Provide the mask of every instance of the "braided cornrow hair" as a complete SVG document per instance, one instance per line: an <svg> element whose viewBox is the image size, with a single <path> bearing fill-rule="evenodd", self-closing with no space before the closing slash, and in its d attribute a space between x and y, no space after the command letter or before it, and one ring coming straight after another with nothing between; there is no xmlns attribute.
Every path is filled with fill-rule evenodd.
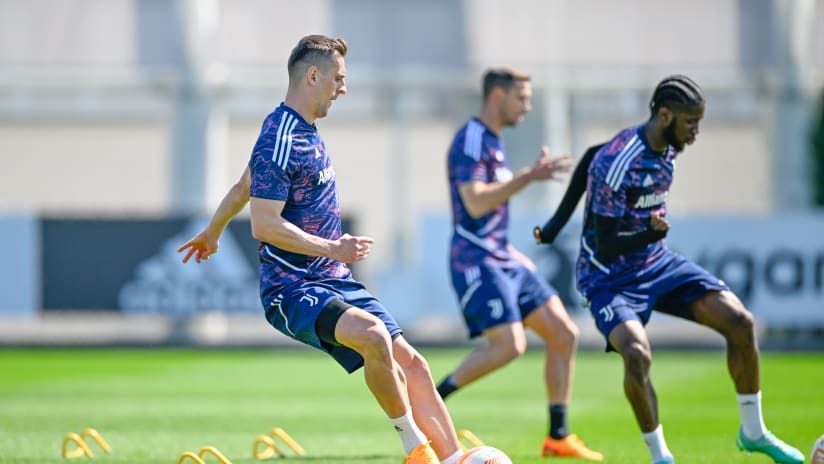
<svg viewBox="0 0 824 464"><path fill-rule="evenodd" d="M651 117L655 116L661 107L667 107L673 109L681 109L689 107L697 107L705 104L705 100L703 92L699 86L691 79L683 75L672 75L662 80L656 87L650 102Z"/></svg>

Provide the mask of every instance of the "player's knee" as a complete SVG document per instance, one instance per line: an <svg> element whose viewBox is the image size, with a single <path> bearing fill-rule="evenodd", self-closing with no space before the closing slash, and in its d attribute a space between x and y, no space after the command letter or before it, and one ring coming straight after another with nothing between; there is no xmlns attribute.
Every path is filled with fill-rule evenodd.
<svg viewBox="0 0 824 464"><path fill-rule="evenodd" d="M508 362L517 358L524 354L526 352L527 344L525 337L519 338L515 338L504 343L497 344L495 352L497 352L501 358L501 361Z"/></svg>
<svg viewBox="0 0 824 464"><path fill-rule="evenodd" d="M494 339L490 338L489 341L492 345L493 351L497 353L507 361L514 359L524 354L527 348L527 341L525 333L522 331L516 331L508 336Z"/></svg>
<svg viewBox="0 0 824 464"><path fill-rule="evenodd" d="M622 348L621 352L627 372L644 375L649 371L652 361L652 354L650 348L642 342L636 341L632 341Z"/></svg>
<svg viewBox="0 0 824 464"><path fill-rule="evenodd" d="M361 333L358 337L358 346L354 348L366 359L384 359L388 362L392 360L391 351L391 336L384 326L378 319L370 323Z"/></svg>
<svg viewBox="0 0 824 464"><path fill-rule="evenodd" d="M742 307L733 312L728 325L727 332L732 334L738 338L751 338L754 334L754 319L751 313Z"/></svg>
<svg viewBox="0 0 824 464"><path fill-rule="evenodd" d="M565 351L574 350L578 343L580 332L577 326L570 321L570 322L559 327L546 343L556 350L561 351Z"/></svg>
<svg viewBox="0 0 824 464"><path fill-rule="evenodd" d="M417 378L421 376L431 376L431 374L428 363L422 355L415 350L413 350L411 356L407 357L401 366L408 376Z"/></svg>

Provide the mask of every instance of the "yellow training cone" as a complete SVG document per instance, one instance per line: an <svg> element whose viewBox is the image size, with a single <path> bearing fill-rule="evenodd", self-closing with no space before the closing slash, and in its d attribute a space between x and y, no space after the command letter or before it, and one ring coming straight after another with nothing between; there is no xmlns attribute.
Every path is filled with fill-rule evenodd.
<svg viewBox="0 0 824 464"><path fill-rule="evenodd" d="M61 453L64 458L77 458L85 455L86 456L93 457L93 453L88 447L83 439L77 433L69 433L63 438ZM69 450L69 443L74 443L78 446L75 449Z"/></svg>
<svg viewBox="0 0 824 464"><path fill-rule="evenodd" d="M197 464L204 464L204 462L199 456L192 452L188 451L184 452L184 454L183 452L178 461L178 464L182 464L185 460L189 459L193 461Z"/></svg>
<svg viewBox="0 0 824 464"><path fill-rule="evenodd" d="M209 445L202 447L198 455L203 459L205 458L204 454L211 454L217 458L222 464L232 464L230 460L224 456L224 455L214 447Z"/></svg>
<svg viewBox="0 0 824 464"><path fill-rule="evenodd" d="M259 435L253 444L253 455L255 459L264 460L276 455L281 458L284 454L278 449L272 438L266 435Z"/></svg>
<svg viewBox="0 0 824 464"><path fill-rule="evenodd" d="M305 451L303 447L299 444L281 428L276 427L271 430L270 435L273 439L277 437L284 441L288 447L292 449L297 455L301 456L305 455Z"/></svg>
<svg viewBox="0 0 824 464"><path fill-rule="evenodd" d="M80 433L81 437L90 437L96 441L96 442L106 454L111 454L111 447L95 429L91 428L86 428Z"/></svg>

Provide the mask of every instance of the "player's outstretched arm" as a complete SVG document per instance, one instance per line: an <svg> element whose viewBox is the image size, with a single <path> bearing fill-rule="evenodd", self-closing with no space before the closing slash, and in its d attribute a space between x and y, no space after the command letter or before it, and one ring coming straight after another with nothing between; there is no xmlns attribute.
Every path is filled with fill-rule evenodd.
<svg viewBox="0 0 824 464"><path fill-rule="evenodd" d="M574 211L580 199L586 191L587 186L588 170L592 160L596 153L606 144L599 144L588 148L577 165L574 171L571 179L563 198L558 208L551 218L541 227L537 226L533 228L533 235L537 244L549 244L553 243L557 236L566 224Z"/></svg>
<svg viewBox="0 0 824 464"><path fill-rule="evenodd" d="M493 182L489 183L478 181L465 182L458 187L459 193L468 213L475 218L479 218L493 210L502 204L533 181L542 181L556 179L560 173L568 172L572 166L571 158L566 155L551 158L547 147L543 147L537 161L531 166L523 169L516 173L510 180L503 182Z"/></svg>
<svg viewBox="0 0 824 464"><path fill-rule="evenodd" d="M178 252L185 252L182 262L187 263L193 255L197 264L204 260L208 260L209 256L217 252L219 245L219 238L223 231L229 223L243 208L249 202L249 190L251 183L251 178L248 166L239 179L230 189L224 197L207 225L204 229L178 248Z"/></svg>

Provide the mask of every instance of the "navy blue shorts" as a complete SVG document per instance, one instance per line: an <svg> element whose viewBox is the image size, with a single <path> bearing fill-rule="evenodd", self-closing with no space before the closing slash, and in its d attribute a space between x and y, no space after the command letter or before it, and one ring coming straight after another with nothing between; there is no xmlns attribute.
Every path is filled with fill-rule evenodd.
<svg viewBox="0 0 824 464"><path fill-rule="evenodd" d="M452 270L452 284L471 338L481 335L484 330L503 323L523 321L531 312L557 294L557 291L536 273L522 265L512 268L505 268L483 264L469 268L463 272Z"/></svg>
<svg viewBox="0 0 824 464"><path fill-rule="evenodd" d="M710 291L730 290L728 286L721 280L698 265L673 252L668 252L654 267L640 274L637 279L613 283L607 278L601 279L597 285L588 288L583 291L585 299L598 329L607 340L607 350L611 349L608 342L608 337L613 328L624 321L637 320L646 326L653 310L694 321L694 317L689 310L689 305Z"/></svg>
<svg viewBox="0 0 824 464"><path fill-rule="evenodd" d="M263 304L268 322L278 330L288 336L305 344L326 352L340 364L349 374L363 366L363 358L355 351L348 347L321 342L316 331L315 324L321 311L331 302L336 299L363 310L382 320L392 338L403 333L394 319L377 299L367 291L362 283L352 279L325 279L317 281L305 281L299 282L276 293L273 298L265 298Z"/></svg>

